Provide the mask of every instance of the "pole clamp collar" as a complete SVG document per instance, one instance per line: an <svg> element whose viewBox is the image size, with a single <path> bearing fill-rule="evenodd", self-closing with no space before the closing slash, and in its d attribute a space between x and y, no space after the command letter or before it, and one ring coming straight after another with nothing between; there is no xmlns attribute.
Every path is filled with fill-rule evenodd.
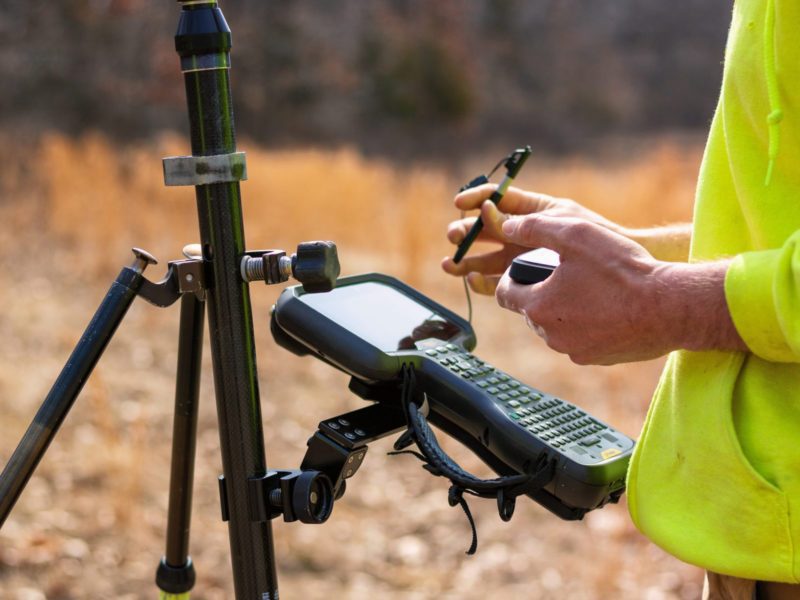
<svg viewBox="0 0 800 600"><path fill-rule="evenodd" d="M234 182L247 180L246 158L244 152L236 152L227 154L207 156L177 156L163 158L164 181L166 186L192 186Z"/></svg>

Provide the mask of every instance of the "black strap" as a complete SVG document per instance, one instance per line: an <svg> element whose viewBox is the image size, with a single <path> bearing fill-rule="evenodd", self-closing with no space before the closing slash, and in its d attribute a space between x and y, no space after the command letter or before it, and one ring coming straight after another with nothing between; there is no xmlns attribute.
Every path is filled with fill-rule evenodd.
<svg viewBox="0 0 800 600"><path fill-rule="evenodd" d="M464 490L454 485L448 489L448 502L451 507L457 505L457 504L461 506L467 518L471 528L472 536L472 541L470 546L466 553L468 555L473 555L476 553L478 541L477 540L477 529L470 509L466 501L463 496Z"/></svg>
<svg viewBox="0 0 800 600"><path fill-rule="evenodd" d="M472 529L473 539L467 554L472 555L477 549L477 531L471 512L464 496L465 493L484 498L496 498L500 517L507 522L513 515L517 496L538 491L553 478L554 464L543 456L536 466L534 473L499 477L491 479L482 479L466 471L442 450L420 407L423 403L425 397L417 389L415 372L412 365L404 365L401 396L404 409L406 413L408 428L394 444L395 451L389 455L412 454L421 460L425 469L437 476L445 477L451 481L452 485L449 490L448 501L451 506L461 505ZM419 452L403 449L412 444L417 444Z"/></svg>

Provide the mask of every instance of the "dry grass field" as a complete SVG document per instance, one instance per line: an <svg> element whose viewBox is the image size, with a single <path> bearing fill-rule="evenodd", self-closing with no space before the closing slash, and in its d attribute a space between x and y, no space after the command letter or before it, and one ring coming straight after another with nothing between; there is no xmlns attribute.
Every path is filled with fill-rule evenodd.
<svg viewBox="0 0 800 600"><path fill-rule="evenodd" d="M493 501L471 501L480 539L477 556L465 556L471 535L462 511L448 507L446 481L429 476L413 458L386 456L391 439L370 448L364 465L324 526L274 523L282 598L422 599L427 598L689 599L700 596L701 571L676 561L644 539L629 522L624 502L590 514L583 522L563 523L532 502L520 501L511 523L500 522ZM122 148L98 135L75 140L51 135L0 157L0 465L5 463L118 269L129 262L131 245L145 247L166 263L197 238L193 190L162 187L160 157L187 152L187 141L169 137L148 146ZM154 572L164 545L178 309L158 309L136 302L0 534L0 599L155 598ZM450 251L444 236L446 223L457 216L451 202L454 189L496 157L488 156L456 172L370 160L353 151L266 151L240 144L248 153L249 181L242 184L248 248L291 248L304 239L336 240L344 275L377 270L400 277L463 315L466 306L460 282L441 274L438 261ZM625 224L644 225L689 219L700 150L697 144L643 141L623 152L583 159L531 159L520 185L575 198ZM517 316L498 309L491 298L475 299L476 353L528 383L577 403L635 438L661 366L661 361L606 368L580 367L546 349ZM319 420L362 404L346 390L346 377L312 358L297 358L276 347L268 333L268 310L280 291L256 283L252 287L268 465L295 469ZM220 521L216 477L221 471L209 353L206 348L201 396L191 551L198 573L195 598L232 598L227 527ZM473 456L451 443L446 446L466 467L487 473ZM147 273L154 280L164 273L160 264ZM0 148L19 148L19 140L7 141Z"/></svg>

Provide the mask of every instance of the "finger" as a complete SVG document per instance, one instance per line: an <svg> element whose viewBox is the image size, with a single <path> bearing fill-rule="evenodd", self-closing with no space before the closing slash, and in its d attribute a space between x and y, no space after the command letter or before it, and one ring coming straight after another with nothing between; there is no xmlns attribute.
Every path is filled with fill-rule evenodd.
<svg viewBox="0 0 800 600"><path fill-rule="evenodd" d="M529 307L531 300L546 282L530 285L524 285L514 282L510 277L507 270L500 279L497 285L495 292L496 300L501 307L512 311L521 313L528 317L525 309Z"/></svg>
<svg viewBox="0 0 800 600"><path fill-rule="evenodd" d="M549 195L523 190L512 185L500 201L499 206L502 211L511 214L527 214L537 212L551 208L557 205L557 200ZM494 192L497 188L497 184L484 184L484 185L469 189L456 195L455 200L456 207L462 210L471 210L479 208Z"/></svg>
<svg viewBox="0 0 800 600"><path fill-rule="evenodd" d="M464 276L472 272L476 272L489 275L499 275L507 269L509 261L508 254L502 250L465 257L457 264L449 256L442 261L442 267L447 273L457 276Z"/></svg>
<svg viewBox="0 0 800 600"><path fill-rule="evenodd" d="M508 241L507 237L502 230L502 223L510 217L499 211L497 207L493 202L486 200L481 206L481 219L483 223L483 227L477 239L484 241L490 240L495 241ZM470 217L449 223L447 234L448 240L454 244L459 244L466 236L468 232L474 225L477 217Z"/></svg>
<svg viewBox="0 0 800 600"><path fill-rule="evenodd" d="M478 218L476 217L469 217L467 218L451 222L448 226L447 235L448 241L456 245L461 243ZM496 241L506 239L500 230L500 224L498 226L489 230L485 228L481 230L477 238L478 241Z"/></svg>
<svg viewBox="0 0 800 600"><path fill-rule="evenodd" d="M461 192L456 195L454 201L456 208L463 210L471 210L479 208L483 202L491 196L497 188L497 184L487 183Z"/></svg>
<svg viewBox="0 0 800 600"><path fill-rule="evenodd" d="M462 210L469 210L478 209L497 189L497 184L486 184L467 190L456 195L455 202L456 207ZM508 212L512 212L516 214L523 214L537 210L538 202L526 202L526 195L537 196L534 194L530 194L518 188L513 187L509 187L502 199L499 202L501 209Z"/></svg>
<svg viewBox="0 0 800 600"><path fill-rule="evenodd" d="M452 222L448 225L447 238L452 244L459 244L466 236L468 232L472 227L477 219L476 217L471 217L462 219Z"/></svg>
<svg viewBox="0 0 800 600"><path fill-rule="evenodd" d="M478 217L471 217L461 220L452 222L448 225L447 238L449 242L456 245L460 244L464 239L469 231L473 226ZM488 230L484 227L478 235L475 241L503 241L507 239L500 229L500 223L496 228L492 228Z"/></svg>
<svg viewBox="0 0 800 600"><path fill-rule="evenodd" d="M500 275L485 275L475 272L467 274L467 281L471 289L476 293L490 296L494 294L497 286L500 279Z"/></svg>
<svg viewBox="0 0 800 600"><path fill-rule="evenodd" d="M538 214L532 214L521 217L513 217L506 220L501 226L503 234L513 243L529 247L546 247L559 253L563 259L573 253L578 248L585 248L592 245L597 240L600 227L581 219L549 216ZM612 232L601 234L605 236Z"/></svg>
<svg viewBox="0 0 800 600"><path fill-rule="evenodd" d="M505 214L499 211L495 204L487 200L481 206L481 217L484 228L482 232L490 238L502 241L508 241L507 237L502 230L502 223L506 221L509 217Z"/></svg>

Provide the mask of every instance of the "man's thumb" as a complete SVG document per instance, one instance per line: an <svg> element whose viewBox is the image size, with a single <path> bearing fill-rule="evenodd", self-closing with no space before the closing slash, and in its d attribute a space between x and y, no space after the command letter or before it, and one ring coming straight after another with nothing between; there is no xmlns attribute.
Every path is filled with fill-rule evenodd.
<svg viewBox="0 0 800 600"><path fill-rule="evenodd" d="M502 231L505 235L510 237L514 236L518 228L522 218L516 217L511 217L502 223Z"/></svg>
<svg viewBox="0 0 800 600"><path fill-rule="evenodd" d="M534 247L545 246L555 249L560 245L557 236L559 230L563 228L563 224L560 220L535 213L527 215L511 217L502 224L502 232L511 242L523 246Z"/></svg>
<svg viewBox="0 0 800 600"><path fill-rule="evenodd" d="M525 239L530 237L536 230L538 234L540 220L536 214L531 214L527 215L511 217L502 224L502 230L503 234L510 238L513 242L524 245L527 241L532 241Z"/></svg>

